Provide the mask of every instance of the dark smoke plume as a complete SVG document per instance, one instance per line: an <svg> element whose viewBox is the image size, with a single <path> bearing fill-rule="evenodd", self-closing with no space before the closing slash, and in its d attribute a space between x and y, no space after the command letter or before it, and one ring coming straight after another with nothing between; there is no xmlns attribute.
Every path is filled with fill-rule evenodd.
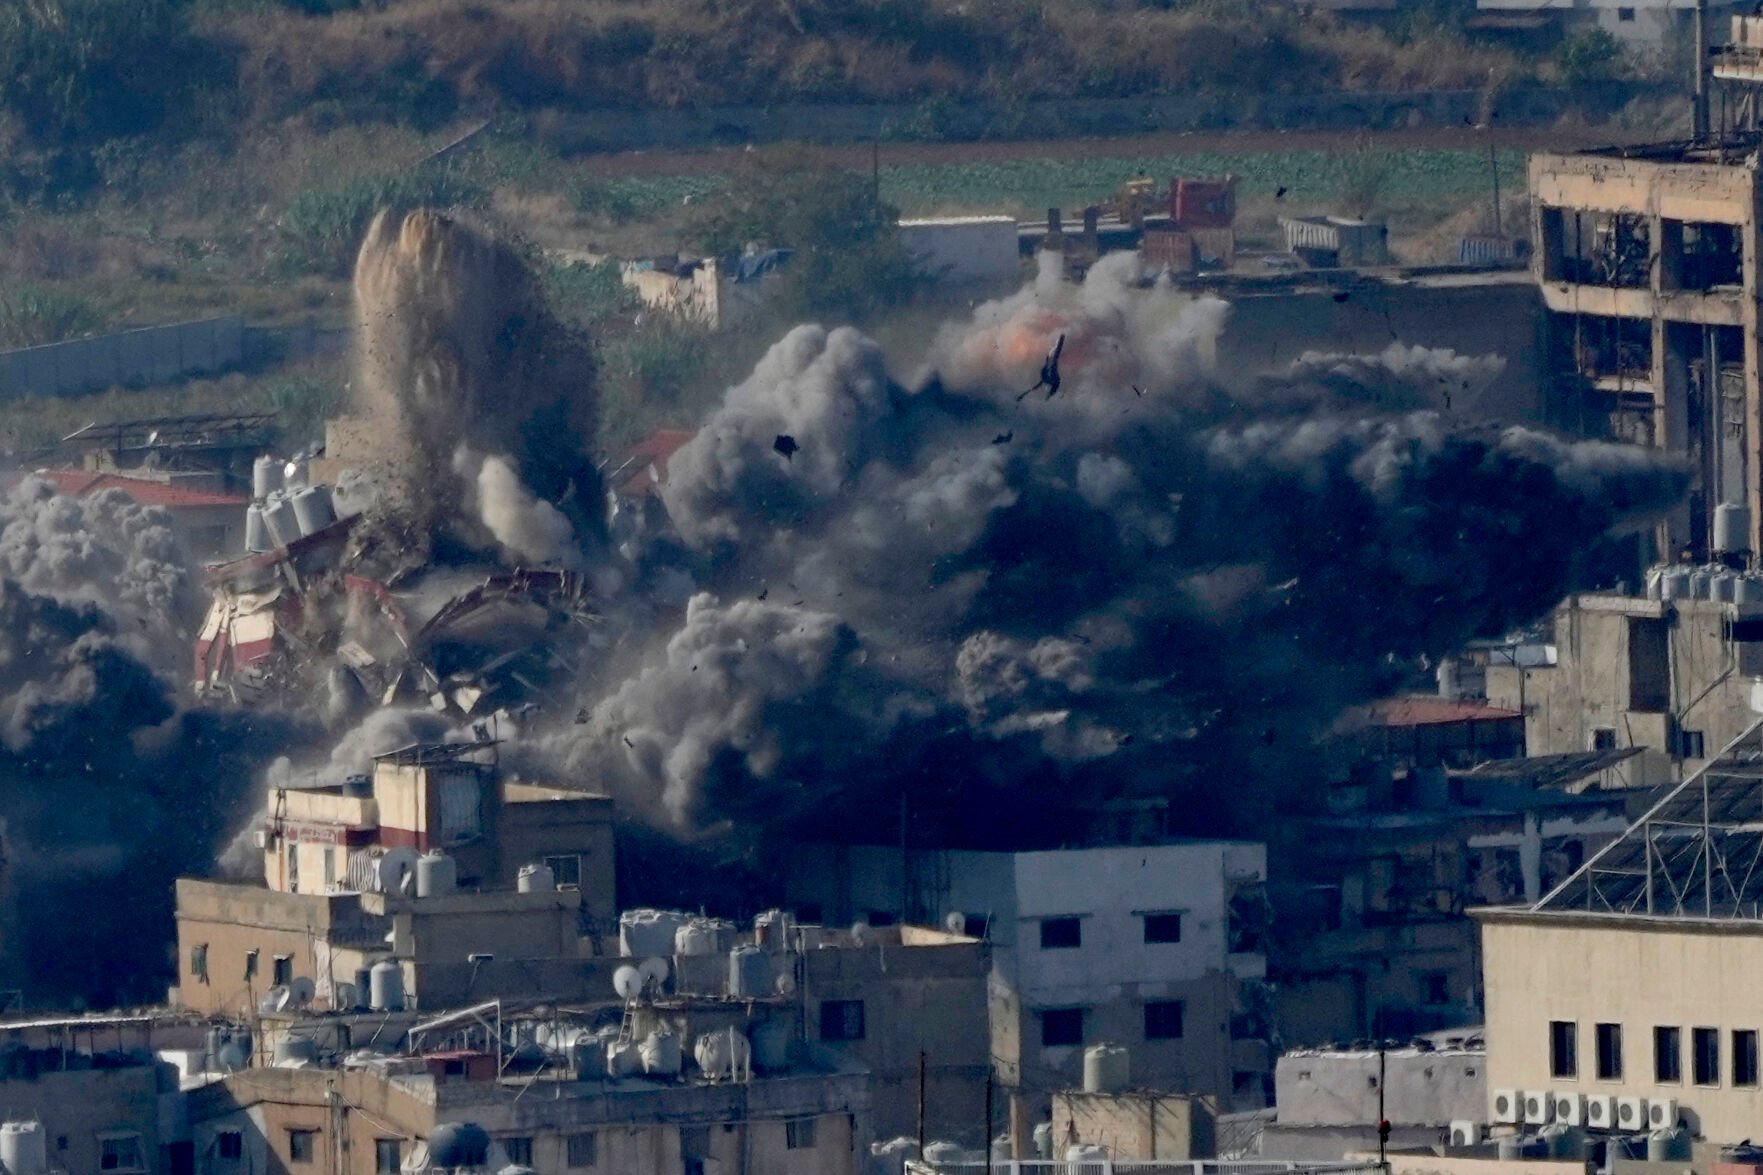
<svg viewBox="0 0 1763 1175"><path fill-rule="evenodd" d="M1171 797L1196 831L1251 828L1291 780L1315 777L1310 747L1344 707L1410 683L1419 661L1535 618L1587 578L1599 543L1674 503L1684 490L1684 474L1649 450L1558 439L1524 427L1466 426L1435 412L1406 411L1439 381L1480 387L1498 376L1499 362L1400 347L1373 358L1307 356L1284 372L1228 383L1211 374L1206 357L1228 310L1221 302L1136 287L1126 262L1106 259L1075 289L1048 278L945 329L910 387L892 378L879 346L853 330L800 326L780 341L671 461L663 498L694 559L701 592L633 672L580 698L590 720L554 731L542 749L572 777L611 780L627 801L680 829L739 828L748 836L893 834L902 793L919 828L973 843L1054 843L1077 827L1068 816L1116 795ZM1019 398L1062 333L1064 382L1057 395ZM773 448L782 434L800 446L788 461Z"/></svg>
<svg viewBox="0 0 1763 1175"><path fill-rule="evenodd" d="M289 735L284 721L180 710L176 683L187 672L190 626L196 604L187 560L162 511L140 507L117 490L79 500L59 495L46 483L29 478L0 500L0 820L4 821L5 940L0 946L7 980L36 1004L86 1000L99 1005L162 998L169 969L164 953L175 877L205 870L227 824L238 819L267 747Z"/></svg>

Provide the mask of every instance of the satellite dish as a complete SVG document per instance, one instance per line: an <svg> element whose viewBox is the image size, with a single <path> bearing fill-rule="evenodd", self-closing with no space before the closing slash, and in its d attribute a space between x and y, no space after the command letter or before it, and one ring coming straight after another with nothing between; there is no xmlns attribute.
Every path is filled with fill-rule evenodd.
<svg viewBox="0 0 1763 1175"><path fill-rule="evenodd" d="M289 991L287 987L278 985L270 989L259 1003L260 1012L264 1014L272 1014L280 1012L286 1009L289 1003Z"/></svg>
<svg viewBox="0 0 1763 1175"><path fill-rule="evenodd" d="M670 966L666 959L658 957L652 957L644 960L637 968L645 984L650 985L658 989L666 982L670 973Z"/></svg>
<svg viewBox="0 0 1763 1175"><path fill-rule="evenodd" d="M793 975L787 972L778 975L775 981L776 992L781 996L790 996L796 991L796 982Z"/></svg>
<svg viewBox="0 0 1763 1175"><path fill-rule="evenodd" d="M948 914L944 921L945 928L952 934L963 934L966 926L966 917L964 913L957 911Z"/></svg>
<svg viewBox="0 0 1763 1175"><path fill-rule="evenodd" d="M302 976L294 979L289 987L289 1003L296 1008L306 1008L314 998L316 991L315 983L311 978Z"/></svg>
<svg viewBox="0 0 1763 1175"><path fill-rule="evenodd" d="M341 982L335 986L333 1002L333 1010L355 1010L358 1006L358 996L356 987L353 983Z"/></svg>
<svg viewBox="0 0 1763 1175"><path fill-rule="evenodd" d="M625 965L620 967L614 972L613 983L616 992L620 997L628 1000L640 995L645 983L645 979L642 973L637 967Z"/></svg>
<svg viewBox="0 0 1763 1175"><path fill-rule="evenodd" d="M860 946L864 945L869 935L870 927L868 923L858 920L851 928L850 935L853 945Z"/></svg>

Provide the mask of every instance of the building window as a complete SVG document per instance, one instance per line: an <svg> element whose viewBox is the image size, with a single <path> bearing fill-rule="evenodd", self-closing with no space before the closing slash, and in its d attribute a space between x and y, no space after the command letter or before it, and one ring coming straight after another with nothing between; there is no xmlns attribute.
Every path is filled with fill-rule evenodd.
<svg viewBox="0 0 1763 1175"><path fill-rule="evenodd" d="M1143 914L1143 941L1147 944L1172 944L1181 942L1182 921L1180 913Z"/></svg>
<svg viewBox="0 0 1763 1175"><path fill-rule="evenodd" d="M1715 1086L1719 1085L1719 1031L1711 1027L1696 1027L1692 1032L1693 1079L1696 1085Z"/></svg>
<svg viewBox="0 0 1763 1175"><path fill-rule="evenodd" d="M865 1037L864 1004L862 1000L826 1000L820 1004L820 1039L832 1041L862 1041Z"/></svg>
<svg viewBox="0 0 1763 1175"><path fill-rule="evenodd" d="M239 1161L243 1155L243 1136L241 1131L223 1131L217 1134L216 1143L216 1153L218 1158L224 1161Z"/></svg>
<svg viewBox="0 0 1763 1175"><path fill-rule="evenodd" d="M208 984L208 944L204 943L193 946L190 953L190 968L192 976L203 984Z"/></svg>
<svg viewBox="0 0 1763 1175"><path fill-rule="evenodd" d="M327 846L323 849L322 864L324 882L327 892L337 884L336 853L334 846Z"/></svg>
<svg viewBox="0 0 1763 1175"><path fill-rule="evenodd" d="M376 1172L380 1175L394 1175L401 1170L401 1140L396 1138L381 1138L375 1140Z"/></svg>
<svg viewBox="0 0 1763 1175"><path fill-rule="evenodd" d="M1552 1077L1572 1079L1577 1077L1577 1027L1574 1022L1552 1021L1550 1025L1550 1064Z"/></svg>
<svg viewBox="0 0 1763 1175"><path fill-rule="evenodd" d="M248 983L258 975L259 959L259 952L256 948L246 952L244 959L244 965L243 980Z"/></svg>
<svg viewBox="0 0 1763 1175"><path fill-rule="evenodd" d="M295 1129L288 1132L288 1150L290 1162L303 1164L312 1163L315 1159L317 1135L317 1130Z"/></svg>
<svg viewBox="0 0 1763 1175"><path fill-rule="evenodd" d="M799 1118L786 1121L786 1149L814 1149L816 1145L816 1120L812 1118Z"/></svg>
<svg viewBox="0 0 1763 1175"><path fill-rule="evenodd" d="M278 986L289 986L293 980L293 972L291 956L287 955L276 955L273 960L272 983Z"/></svg>
<svg viewBox="0 0 1763 1175"><path fill-rule="evenodd" d="M1754 1030L1734 1030L1731 1035L1732 1059L1732 1082L1735 1087L1756 1087L1759 1082L1758 1032Z"/></svg>
<svg viewBox="0 0 1763 1175"><path fill-rule="evenodd" d="M1601 1022L1595 1026L1595 1049L1596 1075L1599 1080L1621 1080L1623 1073L1621 1025Z"/></svg>
<svg viewBox="0 0 1763 1175"><path fill-rule="evenodd" d="M1180 1001L1152 1001L1144 1004L1144 1035L1146 1040L1164 1040L1179 1039L1183 1036L1184 1018L1184 1004Z"/></svg>
<svg viewBox="0 0 1763 1175"><path fill-rule="evenodd" d="M963 935L967 937L984 940L989 936L990 915L966 913L963 917Z"/></svg>
<svg viewBox="0 0 1763 1175"><path fill-rule="evenodd" d="M1618 7L1617 12L1617 18L1619 22L1626 23L1634 21L1636 10L1632 7Z"/></svg>
<svg viewBox="0 0 1763 1175"><path fill-rule="evenodd" d="M1427 973L1421 977L1424 1003L1429 1006L1438 1006L1450 1004L1449 977L1448 973Z"/></svg>
<svg viewBox="0 0 1763 1175"><path fill-rule="evenodd" d="M894 926L898 920L896 914L890 911L878 910L869 910L863 920L872 928L880 928Z"/></svg>
<svg viewBox="0 0 1763 1175"><path fill-rule="evenodd" d="M1074 949L1082 946L1082 919L1077 917L1043 918L1040 923L1040 946L1042 950L1055 949Z"/></svg>
<svg viewBox="0 0 1763 1175"><path fill-rule="evenodd" d="M1677 1027L1655 1027L1653 1034L1655 1070L1655 1080L1660 1083L1678 1083L1682 1080L1681 1057L1681 1029Z"/></svg>
<svg viewBox="0 0 1763 1175"><path fill-rule="evenodd" d="M100 1136L100 1170L112 1172L140 1172L146 1169L142 1159L140 1136L134 1133L114 1133Z"/></svg>
<svg viewBox="0 0 1763 1175"><path fill-rule="evenodd" d="M1705 757L1705 739L1703 731L1681 730L1679 734L1679 757L1685 759L1700 759Z"/></svg>
<svg viewBox="0 0 1763 1175"><path fill-rule="evenodd" d="M566 1144L566 1159L568 1167L574 1169L594 1167L597 1163L597 1134L589 1132L569 1135Z"/></svg>
<svg viewBox="0 0 1763 1175"><path fill-rule="evenodd" d="M1083 1041L1083 1028L1084 1012L1082 1008L1045 1009L1040 1013L1042 1046L1049 1048L1081 1045Z"/></svg>
<svg viewBox="0 0 1763 1175"><path fill-rule="evenodd" d="M1615 751L1617 744L1616 739L1617 731L1613 728L1600 728L1593 729L1590 749L1594 751Z"/></svg>
<svg viewBox="0 0 1763 1175"><path fill-rule="evenodd" d="M581 880L581 858L578 854L546 856L544 862L552 871L556 884L560 887L580 888Z"/></svg>
<svg viewBox="0 0 1763 1175"><path fill-rule="evenodd" d="M532 1161L533 1139L529 1136L504 1137L500 1141L511 1165L531 1167Z"/></svg>

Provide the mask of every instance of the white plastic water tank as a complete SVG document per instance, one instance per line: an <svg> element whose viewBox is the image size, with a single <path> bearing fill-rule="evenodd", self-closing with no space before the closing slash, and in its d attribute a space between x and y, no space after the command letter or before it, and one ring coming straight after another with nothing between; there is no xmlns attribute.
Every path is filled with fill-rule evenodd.
<svg viewBox="0 0 1763 1175"><path fill-rule="evenodd" d="M621 1046L615 1044L608 1047L606 1058L608 1076L615 1078L627 1077L642 1071L642 1061L638 1046L633 1042Z"/></svg>
<svg viewBox="0 0 1763 1175"><path fill-rule="evenodd" d="M1754 604L1763 603L1763 579L1756 576L1748 575L1739 577L1735 585L1734 603L1743 604Z"/></svg>
<svg viewBox="0 0 1763 1175"><path fill-rule="evenodd" d="M46 1140L46 1133L42 1124L36 1121L9 1121L0 1124L0 1161L9 1175L44 1175L48 1171Z"/></svg>
<svg viewBox="0 0 1763 1175"><path fill-rule="evenodd" d="M774 994L771 958L763 949L751 944L743 944L733 949L729 956L728 996L738 999L766 998Z"/></svg>
<svg viewBox="0 0 1763 1175"><path fill-rule="evenodd" d="M1130 1085L1130 1053L1123 1047L1107 1044L1098 1044L1085 1049L1083 1061L1084 1092L1098 1094L1113 1094L1125 1091Z"/></svg>
<svg viewBox="0 0 1763 1175"><path fill-rule="evenodd" d="M531 864L520 867L517 876L517 890L521 893L542 893L553 892L557 889L554 874L548 865L541 864Z"/></svg>
<svg viewBox="0 0 1763 1175"><path fill-rule="evenodd" d="M1712 577L1711 571L1704 567L1697 567L1690 572L1689 597L1696 600L1706 600L1710 598L1710 589Z"/></svg>
<svg viewBox="0 0 1763 1175"><path fill-rule="evenodd" d="M263 511L271 540L276 547L286 546L301 537L292 501L281 491L270 495L265 501Z"/></svg>
<svg viewBox="0 0 1763 1175"><path fill-rule="evenodd" d="M273 548L263 508L255 502L246 508L246 519L245 542L247 553L260 553Z"/></svg>
<svg viewBox="0 0 1763 1175"><path fill-rule="evenodd" d="M683 1064L682 1048L678 1037L669 1032L651 1032L641 1043L639 1051L644 1073L651 1076L678 1076Z"/></svg>
<svg viewBox="0 0 1763 1175"><path fill-rule="evenodd" d="M1738 503L1721 503L1715 507L1713 526L1713 548L1716 553L1733 554L1750 551L1750 521L1748 507Z"/></svg>
<svg viewBox="0 0 1763 1175"><path fill-rule="evenodd" d="M924 1162L934 1168L949 1164L961 1163L966 1157L965 1149L954 1143L946 1141L935 1141L926 1145L923 1152Z"/></svg>
<svg viewBox="0 0 1763 1175"><path fill-rule="evenodd" d="M309 479L309 464L304 458L294 458L286 463L283 470L284 488L290 491L306 486Z"/></svg>
<svg viewBox="0 0 1763 1175"><path fill-rule="evenodd" d="M390 960L381 960L373 965L370 971L370 1008L375 1011L401 1011L404 1007L403 974L400 964Z"/></svg>
<svg viewBox="0 0 1763 1175"><path fill-rule="evenodd" d="M259 455L253 463L252 474L253 498L260 503L274 492L283 487L282 464L277 458L267 455Z"/></svg>
<svg viewBox="0 0 1763 1175"><path fill-rule="evenodd" d="M1066 1163L1105 1163L1108 1158L1106 1147L1096 1144L1078 1144L1067 1148L1065 1158Z"/></svg>
<svg viewBox="0 0 1763 1175"><path fill-rule="evenodd" d="M650 957L674 954L678 929L687 923L688 916L679 912L640 908L626 911L620 916L620 953L627 957Z"/></svg>
<svg viewBox="0 0 1763 1175"><path fill-rule="evenodd" d="M1035 1125L1032 1132L1032 1140L1036 1157L1042 1160L1050 1160L1054 1152L1053 1122L1042 1122Z"/></svg>
<svg viewBox="0 0 1763 1175"><path fill-rule="evenodd" d="M712 1080L731 1079L751 1070L751 1046L745 1035L732 1026L698 1037L694 1043L694 1058L705 1075Z"/></svg>
<svg viewBox="0 0 1763 1175"><path fill-rule="evenodd" d="M681 956L698 957L718 954L716 929L704 919L693 919L677 929L674 942L674 953Z"/></svg>
<svg viewBox="0 0 1763 1175"><path fill-rule="evenodd" d="M443 853L431 851L419 857L416 866L416 896L423 898L442 896L454 893L457 888L457 862Z"/></svg>
<svg viewBox="0 0 1763 1175"><path fill-rule="evenodd" d="M298 526L302 535L313 534L334 522L336 518L329 490L321 486L307 486L293 492L291 500Z"/></svg>
<svg viewBox="0 0 1763 1175"><path fill-rule="evenodd" d="M1710 590L1711 599L1721 602L1734 602L1736 598L1736 587L1739 576L1726 568L1713 572Z"/></svg>

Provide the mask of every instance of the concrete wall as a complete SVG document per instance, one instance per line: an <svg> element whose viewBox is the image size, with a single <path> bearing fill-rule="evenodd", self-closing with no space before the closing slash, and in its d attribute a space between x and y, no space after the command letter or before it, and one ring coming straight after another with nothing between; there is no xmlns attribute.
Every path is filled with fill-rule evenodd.
<svg viewBox="0 0 1763 1175"><path fill-rule="evenodd" d="M1182 1160L1211 1158L1215 1151L1216 1107L1199 1098L1144 1093L1096 1094L1069 1090L1053 1096L1051 1120L1055 1137L1063 1143L1074 1131L1078 1142L1104 1146L1117 1158L1136 1160Z"/></svg>
<svg viewBox="0 0 1763 1175"><path fill-rule="evenodd" d="M114 1069L93 1069L39 1073L36 1077L0 1079L0 1104L7 1120L39 1120L44 1126L50 1168L74 1172L100 1172L101 1137L110 1134L138 1134L144 1169L162 1175L168 1171L161 1158L160 1097L176 1100L177 1090L175 1069L167 1064L153 1063Z"/></svg>
<svg viewBox="0 0 1763 1175"><path fill-rule="evenodd" d="M1279 1058L1276 1068L1276 1096L1281 1126L1360 1126L1378 1121L1379 1108L1393 1125L1443 1127L1457 1120L1483 1121L1488 1108L1485 1052L1424 1051L1406 1049L1387 1052L1383 1059L1382 1103L1379 1090L1380 1058L1375 1051L1289 1053Z"/></svg>
<svg viewBox="0 0 1763 1175"><path fill-rule="evenodd" d="M1491 911L1481 911L1489 1090L1544 1090L1678 1099L1681 1118L1701 1137L1724 1144L1755 1137L1763 1111L1763 1089L1731 1087L1731 1031L1763 1029L1763 927L1751 922ZM1684 1082L1662 1085L1654 1081L1653 1028L1670 1025L1682 1029ZM1719 1084L1695 1086L1689 1053L1692 1028L1705 1026L1720 1030L1721 1070ZM1612 1082L1595 1079L1593 1027L1601 1022L1622 1025L1623 1078ZM1577 1080L1551 1077L1549 1024L1553 1021L1576 1022L1580 1056Z"/></svg>
<svg viewBox="0 0 1763 1175"><path fill-rule="evenodd" d="M0 399L31 395L67 395L101 390L118 385L146 385L222 371L240 365L244 356L244 326L242 316L229 316L147 328L0 353Z"/></svg>
<svg viewBox="0 0 1763 1175"><path fill-rule="evenodd" d="M1679 729L1702 732L1706 753L1711 756L1753 721L1750 657L1726 637L1726 624L1737 615L1732 605L1700 601L1677 601L1668 615L1661 603L1619 596L1572 596L1555 612L1556 665L1534 668L1489 666L1487 680L1490 705L1521 710L1526 714L1526 744L1531 755L1588 750L1596 729L1613 730L1616 747L1647 747L1647 752L1622 765L1623 777L1632 786L1652 785L1679 778L1700 765L1700 759L1676 763L1669 733L1673 714ZM1657 685L1670 693L1666 711L1635 710L1630 695L1630 620L1666 622L1670 670Z"/></svg>

